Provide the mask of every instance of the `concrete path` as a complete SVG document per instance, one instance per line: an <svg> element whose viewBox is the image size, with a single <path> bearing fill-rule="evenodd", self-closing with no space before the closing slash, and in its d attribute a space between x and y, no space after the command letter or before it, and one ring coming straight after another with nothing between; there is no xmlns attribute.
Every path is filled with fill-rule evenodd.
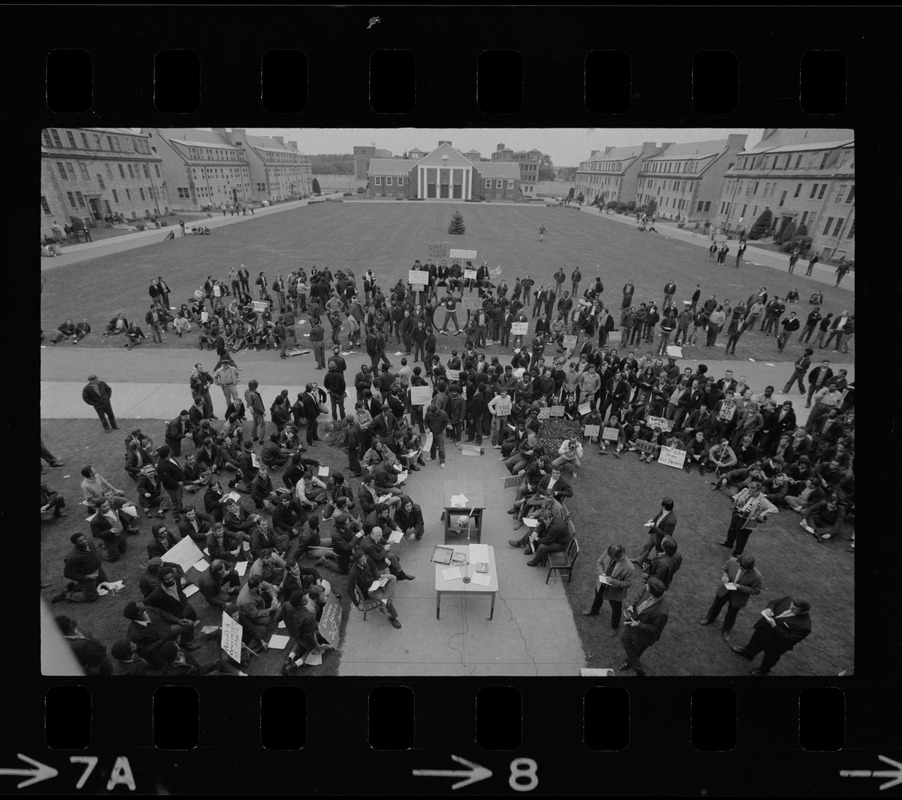
<svg viewBox="0 0 902 800"><path fill-rule="evenodd" d="M764 266L784 272L788 270L788 254L774 252L749 244L742 262L757 266ZM707 249L710 245L710 240L701 234L693 235L693 228L678 228L676 224L665 221L657 221L656 226L660 234L666 238L676 238L688 243ZM799 260L794 277L835 287L836 274L835 267L819 263L815 265L811 276L804 276L807 269L807 260ZM581 211L608 221L635 226L635 216L601 212L596 207L583 206ZM838 288L854 292L855 286L855 271L846 274ZM737 245L734 241L731 245L732 252L728 257L728 262L735 263L735 249Z"/></svg>

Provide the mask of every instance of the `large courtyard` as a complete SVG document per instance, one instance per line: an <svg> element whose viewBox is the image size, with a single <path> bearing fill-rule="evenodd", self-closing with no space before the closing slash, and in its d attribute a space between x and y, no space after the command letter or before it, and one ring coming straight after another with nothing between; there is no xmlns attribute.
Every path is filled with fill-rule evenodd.
<svg viewBox="0 0 902 800"><path fill-rule="evenodd" d="M85 529L78 485L82 463L93 463L116 485L133 495L133 485L122 470L122 435L106 436L80 396L85 376L95 371L114 388L113 405L124 429L137 423L161 445L164 423L190 402L186 376L193 360L212 368L216 355L184 352L196 344L197 334L125 352L121 342L99 335L106 322L120 311L143 326L149 280L162 275L172 289L171 306L186 302L209 275L224 281L229 268L244 265L254 277L262 270L270 281L299 267L352 268L358 279L370 267L385 291L406 275L414 259L425 261L431 242L475 251L493 267L501 265L507 283L531 275L539 288L559 268L581 267L584 288L599 275L606 287L602 299L614 310L619 309L622 285L629 279L636 285L635 303L662 299L662 287L670 278L678 284L677 300L688 299L698 283L705 298L744 300L761 285L782 298L791 287L800 291L799 315L804 318L812 291L823 291L825 310L838 312L855 305L851 291L760 265L718 266L708 261L706 248L691 239L636 232L635 226L574 209L418 202L354 202L299 207L215 228L211 236L158 240L136 249L46 270L41 312L42 328L47 334L68 317L89 320L95 331L76 348L66 343L42 349L42 431L49 448L67 464L43 478L66 498L71 516L44 526L42 533L44 598L48 599L60 590L62 562L71 532ZM655 675L745 675L750 665L733 654L715 631L697 625L713 597L727 551L719 546L730 520L728 498L699 476L660 465L639 463L634 453L617 460L588 445L570 506L582 551L570 584L553 577L546 589L543 570L529 569L519 551L509 548L512 490L487 492L486 542L496 547L501 599L492 622L471 599L435 621L431 545L441 542L438 493L466 476L499 487L504 470L491 451L476 459L450 449L447 475L432 464L410 478L407 491L423 507L427 523L423 545L401 550L406 566L419 580L400 585L397 602L405 628L393 632L378 615L364 623L344 594L343 657L329 656L323 666L309 669L328 674L575 674L579 666L616 667L623 657L618 638L608 639L608 617L586 618L580 614L591 603L596 559L610 543L621 543L634 555L645 536L644 522L655 513L664 494L675 498L679 522L675 533L684 561L668 594L672 614L663 635L645 659ZM830 675L852 666L854 649L854 558L841 538L821 545L799 528L799 515L785 509L754 534L748 547L764 577L764 589L739 616L732 643L744 643L759 612L770 600L790 594L812 602L813 634L782 660L773 674ZM751 330L741 339L735 359L722 348L685 347L680 367L718 361L711 372L745 370L756 393L769 383L781 389L802 346L793 341L780 355L773 339ZM107 571L126 581L126 591L92 605L52 607L72 615L108 645L124 634L123 606L137 595L137 580L146 558L150 521L146 519L123 559ZM316 376L310 356L280 362L277 353L237 353L243 381L258 376L267 408L280 388L294 389ZM282 655L269 654L251 664L250 674L277 674ZM322 442L314 456L338 469L346 464L342 453ZM446 230L453 210L462 212L467 233L450 237ZM214 624L217 616L197 594L192 601L204 624ZM459 340L439 336L442 361ZM346 359L351 373L368 359L357 352ZM854 376L850 356L827 355ZM492 346L486 351L506 364L512 353ZM211 639L197 655L213 659L217 643ZM221 415L223 400L214 390L215 412ZM544 241L538 242L539 225L548 229ZM341 591L345 580L329 575Z"/></svg>

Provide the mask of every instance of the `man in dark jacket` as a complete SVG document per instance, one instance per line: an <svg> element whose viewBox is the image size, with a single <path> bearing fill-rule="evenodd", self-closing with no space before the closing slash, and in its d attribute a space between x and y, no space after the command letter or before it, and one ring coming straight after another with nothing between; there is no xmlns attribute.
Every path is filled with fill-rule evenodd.
<svg viewBox="0 0 902 800"><path fill-rule="evenodd" d="M425 421L433 436L430 452L430 459L435 460L437 450L438 452L441 468L445 470L445 436L446 430L449 424L449 419L444 410L437 408L435 404L429 404L425 418Z"/></svg>
<svg viewBox="0 0 902 800"><path fill-rule="evenodd" d="M748 603L750 596L760 594L762 586L762 575L755 567L755 559L749 554L743 554L737 558L731 557L723 564L721 581L716 590L716 596L706 615L698 623L705 626L713 624L724 605L728 605L722 629L722 637L725 642L729 642L732 629L739 611Z"/></svg>
<svg viewBox="0 0 902 800"><path fill-rule="evenodd" d="M647 674L642 667L640 659L643 652L658 641L670 615L668 605L664 597L666 590L664 584L657 578L649 577L644 591L635 606L628 606L624 622L625 628L621 636L621 640L626 659L619 667L620 671L635 669L637 676L643 677Z"/></svg>
<svg viewBox="0 0 902 800"><path fill-rule="evenodd" d="M65 599L71 602L93 602L99 599L97 585L108 580L103 568L100 554L94 544L82 533L75 533L69 538L74 547L64 559L64 577L69 581L67 588L53 598L52 602L58 602Z"/></svg>
<svg viewBox="0 0 902 800"><path fill-rule="evenodd" d="M163 643L181 637L182 647L188 650L195 650L201 645L193 641L193 621L181 618L157 608L147 606L143 603L131 601L127 604L123 612L126 619L130 620L126 635L127 639L137 646L138 655L146 660L155 669L163 665L158 655Z"/></svg>
<svg viewBox="0 0 902 800"><path fill-rule="evenodd" d="M173 455L177 457L181 455L181 443L184 438L188 438L191 434L190 427L190 415L188 410L183 409L176 418L170 421L167 425L165 436L165 441Z"/></svg>
<svg viewBox="0 0 902 800"><path fill-rule="evenodd" d="M334 421L337 421L345 416L344 400L346 396L346 383L342 372L338 369L338 365L334 360L330 360L328 364L329 370L324 379L324 387L328 391L330 399L332 416Z"/></svg>
<svg viewBox="0 0 902 800"><path fill-rule="evenodd" d="M312 446L314 442L319 440L317 433L317 419L321 412L315 399L312 393L314 389L313 384L306 384L303 392L299 393L297 402L301 407L306 424L306 440L307 444Z"/></svg>
<svg viewBox="0 0 902 800"><path fill-rule="evenodd" d="M98 379L96 375L91 374L88 378L88 384L84 387L82 395L84 402L94 408L99 417L105 431L118 430L116 420L111 405L111 389L105 382Z"/></svg>
<svg viewBox="0 0 902 800"><path fill-rule="evenodd" d="M145 605L156 608L179 619L181 624L188 627L181 635L182 646L188 649L195 649L191 646L194 636L194 624L197 620L197 614L193 607L188 601L174 571L169 568L164 567L159 573L161 584L145 598Z"/></svg>
<svg viewBox="0 0 902 800"><path fill-rule="evenodd" d="M359 600L376 600L383 603L391 625L397 629L402 627L393 603L397 579L392 575L383 575L375 563L361 547L354 552L354 563L349 572L348 593L353 603L359 608ZM378 587L373 586L376 582L380 583Z"/></svg>
<svg viewBox="0 0 902 800"><path fill-rule="evenodd" d="M760 666L750 672L754 676L766 676L784 653L790 650L811 633L811 622L809 614L810 604L806 601L787 596L770 602L755 625L752 637L744 647L732 646L732 650L748 660L752 660L759 652L764 651L764 656Z"/></svg>
<svg viewBox="0 0 902 800"><path fill-rule="evenodd" d="M563 551L568 545L570 536L568 526L560 521L556 521L550 511L543 511L539 517L540 523L536 530L538 534L535 544L535 554L532 560L527 562L527 566L545 566L549 553Z"/></svg>
<svg viewBox="0 0 902 800"><path fill-rule="evenodd" d="M169 445L163 445L158 450L157 474L163 488L167 495L159 507L162 514L171 507L174 518L177 524L181 518L184 475L181 466L172 456Z"/></svg>
<svg viewBox="0 0 902 800"><path fill-rule="evenodd" d="M669 589L676 571L682 566L682 555L677 552L677 541L669 536L662 540L663 553L652 560L649 565L648 575L659 579L664 584L665 589Z"/></svg>

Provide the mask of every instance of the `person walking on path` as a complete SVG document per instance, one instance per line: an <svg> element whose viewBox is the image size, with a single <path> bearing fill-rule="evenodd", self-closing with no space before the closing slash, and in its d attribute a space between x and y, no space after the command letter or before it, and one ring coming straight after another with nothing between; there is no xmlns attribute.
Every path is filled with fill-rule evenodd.
<svg viewBox="0 0 902 800"><path fill-rule="evenodd" d="M92 374L88 378L88 384L84 387L82 395L84 402L94 408L98 415L105 431L118 430L115 417L111 405L111 399L112 389L103 381L99 380L97 376Z"/></svg>
<svg viewBox="0 0 902 800"><path fill-rule="evenodd" d="M811 363L811 357L815 351L810 347L806 347L803 355L796 360L794 366L794 371L789 380L783 388L782 393L787 395L797 381L801 393L804 397L806 391L804 384L804 379Z"/></svg>
<svg viewBox="0 0 902 800"><path fill-rule="evenodd" d="M253 439L254 443L258 441L265 442L265 407L261 397L257 390L258 383L254 378L248 382L248 387L245 391L245 405L247 409L251 411L253 419L252 429Z"/></svg>
<svg viewBox="0 0 902 800"><path fill-rule="evenodd" d="M213 372L213 380L222 390L227 407L240 399L237 388L239 371L233 361L224 359L220 366Z"/></svg>
<svg viewBox="0 0 902 800"><path fill-rule="evenodd" d="M539 232L539 240L540 242L544 240L544 235L545 237L546 230L544 225L540 225Z"/></svg>
<svg viewBox="0 0 902 800"><path fill-rule="evenodd" d="M807 267L806 276L811 276L813 269L815 265L819 260L819 256L815 251L809 258L808 269Z"/></svg>
<svg viewBox="0 0 902 800"><path fill-rule="evenodd" d="M841 262L838 267L836 271L837 278L835 286L839 287L840 283L849 270L849 265L845 262Z"/></svg>
<svg viewBox="0 0 902 800"><path fill-rule="evenodd" d="M747 248L747 245L743 240L739 245L737 250L735 267L738 268L744 256L744 254Z"/></svg>

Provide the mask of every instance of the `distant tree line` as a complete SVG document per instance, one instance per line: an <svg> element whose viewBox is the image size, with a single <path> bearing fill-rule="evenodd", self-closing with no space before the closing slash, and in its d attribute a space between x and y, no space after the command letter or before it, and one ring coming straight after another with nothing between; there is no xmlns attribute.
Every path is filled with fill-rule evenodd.
<svg viewBox="0 0 902 800"><path fill-rule="evenodd" d="M318 155L307 155L311 164L313 173L321 175L354 175L354 158L352 154L322 154Z"/></svg>

